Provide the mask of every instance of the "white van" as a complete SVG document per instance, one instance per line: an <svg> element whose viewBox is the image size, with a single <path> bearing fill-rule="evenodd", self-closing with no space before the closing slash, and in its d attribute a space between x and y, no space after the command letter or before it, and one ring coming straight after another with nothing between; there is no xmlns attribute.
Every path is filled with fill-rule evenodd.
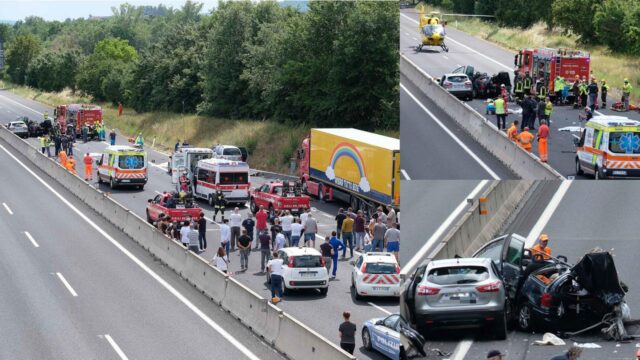
<svg viewBox="0 0 640 360"><path fill-rule="evenodd" d="M172 176L172 184L178 184L181 175L186 174L189 179L192 179L192 175L197 164L200 160L213 158L213 150L207 148L185 147L180 147L171 157L169 164L169 171Z"/></svg>
<svg viewBox="0 0 640 360"><path fill-rule="evenodd" d="M135 186L141 190L148 181L147 162L147 153L143 150L129 146L115 145L104 149L100 157L96 162L98 169L97 175L99 183L107 182L112 189L118 186Z"/></svg>
<svg viewBox="0 0 640 360"><path fill-rule="evenodd" d="M214 195L217 189L221 189L227 203L234 203L243 204L249 200L250 177L249 173L250 169L247 163L238 161L233 161L213 158L198 161L197 165L194 171L195 178L193 182L193 193L195 197L207 200L213 207Z"/></svg>

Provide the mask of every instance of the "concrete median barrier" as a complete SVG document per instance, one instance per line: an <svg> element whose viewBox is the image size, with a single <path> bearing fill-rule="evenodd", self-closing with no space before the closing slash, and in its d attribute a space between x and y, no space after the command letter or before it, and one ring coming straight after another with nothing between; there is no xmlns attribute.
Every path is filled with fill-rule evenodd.
<svg viewBox="0 0 640 360"><path fill-rule="evenodd" d="M524 150L508 138L505 133L493 126L485 117L469 106L452 95L444 89L425 72L405 56L401 54L400 65L401 73L408 77L412 82L444 112L450 117L478 143L520 177L524 179L563 179L562 175L534 155Z"/></svg>
<svg viewBox="0 0 640 360"><path fill-rule="evenodd" d="M329 341L292 317L285 313L280 318L279 331L275 343L275 347L289 357L294 359L317 360L345 358L354 359L356 358L344 352L338 345L334 344L327 345Z"/></svg>
<svg viewBox="0 0 640 360"><path fill-rule="evenodd" d="M5 128L0 127L0 138L7 142L11 147L25 156L36 166L79 198L88 206L130 237L166 265L236 317L254 332L269 342L278 350L286 354L290 359L311 360L340 359L355 359L333 343L273 305L261 296L223 273L192 252L188 251L178 242L166 236L143 219L105 194L71 173L27 143L14 135Z"/></svg>

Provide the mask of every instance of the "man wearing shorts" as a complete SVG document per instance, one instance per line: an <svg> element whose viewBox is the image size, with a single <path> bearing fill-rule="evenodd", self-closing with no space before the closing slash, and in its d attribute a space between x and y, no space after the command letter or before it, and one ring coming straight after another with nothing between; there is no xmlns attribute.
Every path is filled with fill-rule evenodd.
<svg viewBox="0 0 640 360"><path fill-rule="evenodd" d="M390 228L386 230L384 237L385 242L387 245L387 251L393 253L397 261L398 260L399 248L400 236L400 232L397 228L397 224L393 223Z"/></svg>

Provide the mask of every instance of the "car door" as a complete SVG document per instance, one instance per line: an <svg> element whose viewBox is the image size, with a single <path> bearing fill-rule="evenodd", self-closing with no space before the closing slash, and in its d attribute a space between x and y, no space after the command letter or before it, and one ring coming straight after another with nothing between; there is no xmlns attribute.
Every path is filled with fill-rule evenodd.
<svg viewBox="0 0 640 360"><path fill-rule="evenodd" d="M172 178L172 183L177 185L180 175L186 171L186 153L174 153L171 160Z"/></svg>
<svg viewBox="0 0 640 360"><path fill-rule="evenodd" d="M382 323L378 325L374 325L373 343L377 344L376 349L391 359L399 359L400 335L395 329L400 317L398 314L393 314L382 320Z"/></svg>
<svg viewBox="0 0 640 360"><path fill-rule="evenodd" d="M488 258L492 260L497 267L501 270L502 255L503 253L505 242L509 235L503 235L493 240L486 244L478 250L471 256L474 258Z"/></svg>
<svg viewBox="0 0 640 360"><path fill-rule="evenodd" d="M157 218L157 217L159 214L159 207L158 205L161 199L161 195L156 195L154 199L152 200L151 205L149 208L149 213L153 218Z"/></svg>
<svg viewBox="0 0 640 360"><path fill-rule="evenodd" d="M403 284L403 289L401 293L401 299L400 303L401 305L400 309L401 315L404 319L408 319L408 322L412 323L415 319L416 304L415 296L417 285L423 280L425 272L427 265L425 264L418 267L413 274L410 279Z"/></svg>
<svg viewBox="0 0 640 360"><path fill-rule="evenodd" d="M504 243L501 266L502 276L505 288L505 294L510 299L515 299L518 287L523 271L522 261L523 259L526 239L516 234L511 234Z"/></svg>

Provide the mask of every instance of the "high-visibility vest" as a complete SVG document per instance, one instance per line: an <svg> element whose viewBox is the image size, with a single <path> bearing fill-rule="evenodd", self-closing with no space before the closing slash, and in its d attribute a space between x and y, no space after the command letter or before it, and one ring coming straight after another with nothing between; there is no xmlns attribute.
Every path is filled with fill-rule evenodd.
<svg viewBox="0 0 640 360"><path fill-rule="evenodd" d="M538 90L538 97L542 99L544 99L545 98L547 94L547 90L545 86L543 84Z"/></svg>
<svg viewBox="0 0 640 360"><path fill-rule="evenodd" d="M554 91L557 92L562 91L563 87L561 78L557 78L554 82Z"/></svg>
<svg viewBox="0 0 640 360"><path fill-rule="evenodd" d="M609 86L607 84L603 84L601 87L601 92L603 93L607 93L609 89Z"/></svg>
<svg viewBox="0 0 640 360"><path fill-rule="evenodd" d="M506 113L505 108L505 104L504 99L500 98L498 98L495 102L495 112L497 115L501 115Z"/></svg>
<svg viewBox="0 0 640 360"><path fill-rule="evenodd" d="M529 77L525 77L523 84L525 91L528 91L531 87L532 79Z"/></svg>
<svg viewBox="0 0 640 360"><path fill-rule="evenodd" d="M515 91L516 93L520 93L523 92L523 82L521 80L517 80L515 86Z"/></svg>
<svg viewBox="0 0 640 360"><path fill-rule="evenodd" d="M629 93L631 92L633 87L632 86L631 84L627 83L628 84L624 84L622 88L624 94L625 93Z"/></svg>
<svg viewBox="0 0 640 360"><path fill-rule="evenodd" d="M587 86L583 83L582 82L579 86L580 95L587 95Z"/></svg>
<svg viewBox="0 0 640 360"><path fill-rule="evenodd" d="M553 108L553 106L551 102L550 101L545 104L545 116L547 116L551 115Z"/></svg>

